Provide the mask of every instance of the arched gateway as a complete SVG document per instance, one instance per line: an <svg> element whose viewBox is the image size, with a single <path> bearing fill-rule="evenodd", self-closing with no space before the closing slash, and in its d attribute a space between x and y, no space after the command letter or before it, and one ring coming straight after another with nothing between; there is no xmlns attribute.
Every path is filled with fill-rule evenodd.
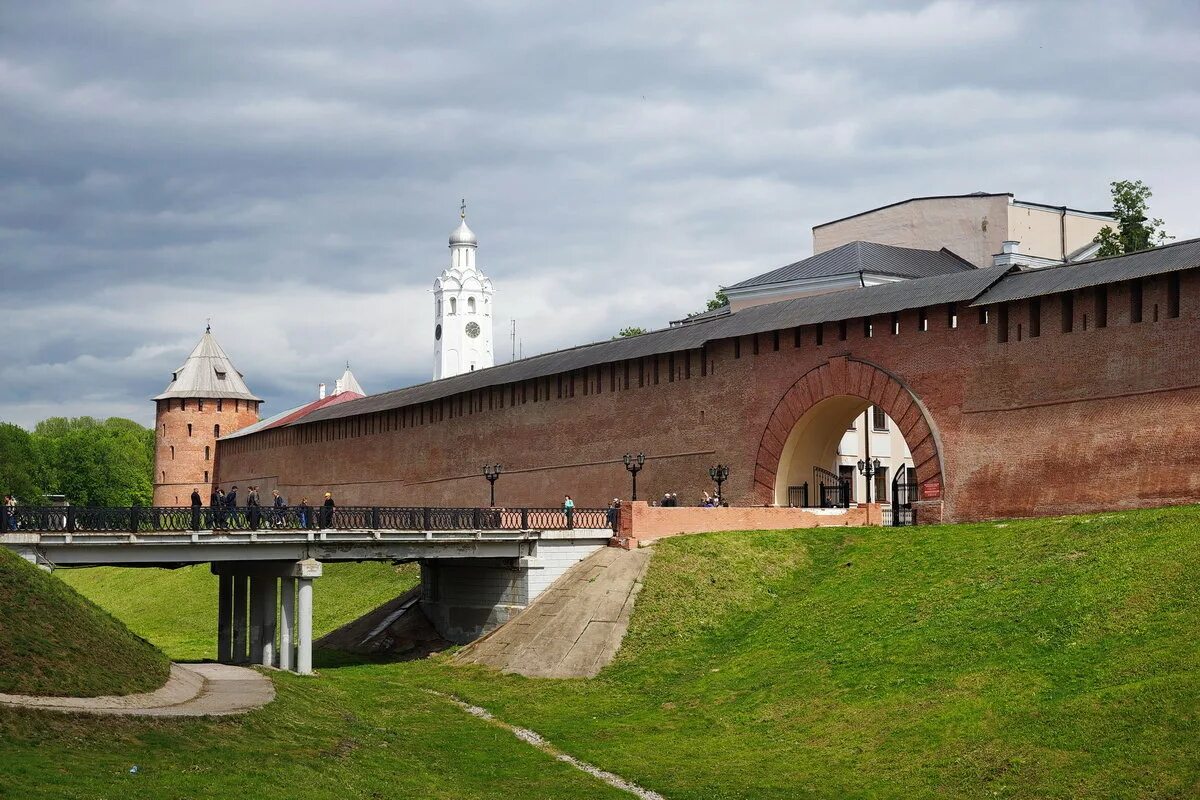
<svg viewBox="0 0 1200 800"><path fill-rule="evenodd" d="M943 480L941 448L935 425L918 397L896 376L875 364L842 355L810 370L797 380L778 401L762 434L755 466L755 494L758 502L788 505L788 487L807 480L813 466L828 466L834 462L838 444L849 422L871 405L880 408L896 423L909 446L923 497L940 499Z"/></svg>

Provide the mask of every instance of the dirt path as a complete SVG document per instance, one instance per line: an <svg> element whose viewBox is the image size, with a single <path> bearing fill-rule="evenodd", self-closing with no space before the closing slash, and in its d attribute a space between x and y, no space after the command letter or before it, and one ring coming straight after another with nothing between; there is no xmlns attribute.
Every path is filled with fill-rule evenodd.
<svg viewBox="0 0 1200 800"><path fill-rule="evenodd" d="M84 698L32 696L0 693L0 704L65 712L161 717L170 716L215 716L244 713L264 706L274 699L275 693L270 677L251 669L221 664L172 664L169 679L163 687L153 692L120 696L108 696Z"/></svg>
<svg viewBox="0 0 1200 800"><path fill-rule="evenodd" d="M628 550L610 547L600 550L573 567L524 611L504 625L460 651L454 658L461 663L477 663L532 677L593 677L613 659L625 634L641 582L653 552L651 548Z"/></svg>

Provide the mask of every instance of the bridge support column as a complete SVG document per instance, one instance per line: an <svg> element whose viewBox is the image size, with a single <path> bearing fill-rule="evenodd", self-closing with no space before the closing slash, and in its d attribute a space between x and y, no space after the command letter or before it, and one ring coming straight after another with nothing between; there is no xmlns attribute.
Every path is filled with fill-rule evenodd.
<svg viewBox="0 0 1200 800"><path fill-rule="evenodd" d="M234 579L232 575L218 575L217 661L227 664L232 662L233 649L232 636Z"/></svg>
<svg viewBox="0 0 1200 800"><path fill-rule="evenodd" d="M248 662L247 649L248 645L247 626L248 576L234 574L232 578L233 590L232 647L230 662L234 664L242 664Z"/></svg>
<svg viewBox="0 0 1200 800"><path fill-rule="evenodd" d="M296 665L296 672L303 675L312 674L312 627L313 593L312 578L302 578L298 579L297 626L296 636L298 643Z"/></svg>
<svg viewBox="0 0 1200 800"><path fill-rule="evenodd" d="M263 577L258 598L260 607L261 623L261 658L256 662L268 667L274 666L275 660L275 638L276 634L278 579L273 576Z"/></svg>
<svg viewBox="0 0 1200 800"><path fill-rule="evenodd" d="M280 605L278 667L282 670L293 670L295 665L294 652L294 638L293 634L296 616L296 579L292 577L282 577L280 583L281 596Z"/></svg>
<svg viewBox="0 0 1200 800"><path fill-rule="evenodd" d="M256 664L262 664L264 647L265 607L263 599L267 581L271 579L262 576L252 574L249 578L249 663Z"/></svg>

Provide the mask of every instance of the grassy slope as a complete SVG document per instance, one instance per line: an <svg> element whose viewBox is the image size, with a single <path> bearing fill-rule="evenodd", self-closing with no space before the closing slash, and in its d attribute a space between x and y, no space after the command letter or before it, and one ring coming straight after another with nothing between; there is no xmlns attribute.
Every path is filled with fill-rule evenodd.
<svg viewBox="0 0 1200 800"><path fill-rule="evenodd" d="M132 634L123 624L56 578L0 547L0 692L65 696L91 696L149 691L161 687L168 677L169 663L164 655L147 642Z"/></svg>
<svg viewBox="0 0 1200 800"><path fill-rule="evenodd" d="M1089 517L899 530L825 530L681 537L660 543L625 646L615 664L594 681L537 681L448 664L443 658L411 663L326 666L316 681L278 675L277 703L246 718L216 722L73 721L0 711L0 796L47 797L225 795L283 797L306 785L308 796L533 797L606 796L606 790L425 693L425 687L451 691L544 734L568 751L674 798L771 797L1180 797L1200 793L1200 649L1194 639L1200 627L1200 508ZM169 597L126 618L137 630L165 629ZM195 635L201 649L211 627L206 611ZM46 770L46 752L55 753L55 770ZM125 772L133 762L144 768L135 778Z"/></svg>
<svg viewBox="0 0 1200 800"><path fill-rule="evenodd" d="M217 579L206 564L174 570L107 568L60 570L57 574L69 584L128 623L134 631L154 642L177 661L211 659L216 655L215 632L217 609ZM335 563L324 565L324 576L314 582L314 635L318 637L407 591L419 581L416 564L394 567L386 563L368 562L364 563Z"/></svg>

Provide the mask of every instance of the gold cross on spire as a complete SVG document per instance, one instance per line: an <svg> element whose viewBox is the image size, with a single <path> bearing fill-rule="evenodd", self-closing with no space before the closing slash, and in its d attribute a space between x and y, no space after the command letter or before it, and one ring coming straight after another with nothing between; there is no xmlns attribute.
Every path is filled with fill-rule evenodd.
<svg viewBox="0 0 1200 800"><path fill-rule="evenodd" d="M461 202L460 209L460 219L465 220L466 207L465 198L463 198Z"/></svg>

